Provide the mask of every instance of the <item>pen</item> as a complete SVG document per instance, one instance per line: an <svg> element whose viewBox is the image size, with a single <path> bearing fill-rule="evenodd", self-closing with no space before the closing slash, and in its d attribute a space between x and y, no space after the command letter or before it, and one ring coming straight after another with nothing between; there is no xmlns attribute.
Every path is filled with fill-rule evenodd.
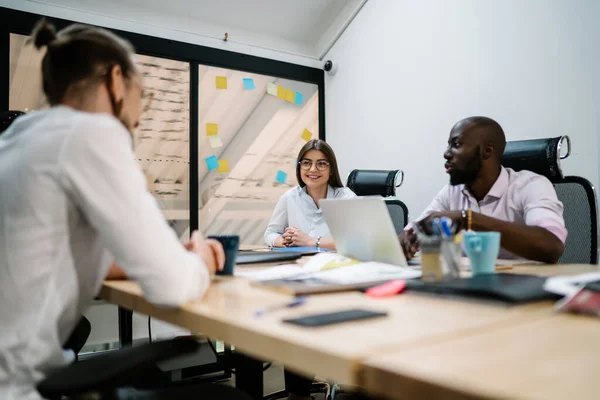
<svg viewBox="0 0 600 400"><path fill-rule="evenodd" d="M293 308L301 305L305 303L307 299L306 295L303 297L297 297L292 301L288 303L281 305L274 306L256 310L255 312L255 316L258 317L262 316L269 312L287 308Z"/></svg>
<svg viewBox="0 0 600 400"><path fill-rule="evenodd" d="M446 217L442 217L440 220L440 224L442 232L444 236L449 238L452 237L452 221L450 218Z"/></svg>

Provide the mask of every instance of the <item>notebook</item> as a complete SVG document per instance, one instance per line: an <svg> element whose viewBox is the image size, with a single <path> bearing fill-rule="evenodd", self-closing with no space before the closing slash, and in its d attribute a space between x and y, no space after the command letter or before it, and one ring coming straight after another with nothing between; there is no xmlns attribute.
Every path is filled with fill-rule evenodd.
<svg viewBox="0 0 600 400"><path fill-rule="evenodd" d="M294 253L274 252L238 252L236 260L236 265L251 264L259 263L282 262L287 262L295 260L302 257L303 253L292 252Z"/></svg>
<svg viewBox="0 0 600 400"><path fill-rule="evenodd" d="M543 289L546 278L532 275L528 275L501 273L480 275L469 278L456 278L440 282L431 283L418 281L407 281L406 289L422 292L445 295L449 295L495 301L499 301L511 304L518 304L537 301L548 300L555 300L558 296Z"/></svg>

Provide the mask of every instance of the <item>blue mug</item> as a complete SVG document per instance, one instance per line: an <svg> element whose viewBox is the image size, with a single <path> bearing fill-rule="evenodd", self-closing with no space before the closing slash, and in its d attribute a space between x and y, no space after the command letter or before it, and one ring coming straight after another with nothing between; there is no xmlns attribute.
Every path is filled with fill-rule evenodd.
<svg viewBox="0 0 600 400"><path fill-rule="evenodd" d="M238 251L239 247L239 236L235 235L224 235L220 236L208 236L209 239L213 239L219 241L222 245L224 250L225 256L225 263L224 267L222 271L217 271L215 275L233 275Z"/></svg>
<svg viewBox="0 0 600 400"><path fill-rule="evenodd" d="M499 232L465 232L463 235L464 248L466 253L470 260L470 263L473 276L483 274L490 274L495 272L496 261L500 250L500 238L501 236Z"/></svg>

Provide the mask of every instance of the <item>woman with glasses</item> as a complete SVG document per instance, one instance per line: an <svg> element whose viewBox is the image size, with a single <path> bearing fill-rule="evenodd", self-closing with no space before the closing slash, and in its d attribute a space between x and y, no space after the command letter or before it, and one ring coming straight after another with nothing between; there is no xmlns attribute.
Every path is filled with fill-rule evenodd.
<svg viewBox="0 0 600 400"><path fill-rule="evenodd" d="M274 247L295 247L308 246L335 249L335 245L329 231L322 214L319 203L321 199L347 199L357 197L350 189L344 187L341 181L334 152L328 144L322 140L312 139L299 151L296 175L299 185L289 190L279 199L265 233L265 239L268 245ZM311 379L285 371L285 387L289 394L288 400L299 400L310 399Z"/></svg>
<svg viewBox="0 0 600 400"><path fill-rule="evenodd" d="M299 151L296 175L299 186L292 188L283 195L278 202L265 233L265 240L268 245L274 247L291 247L306 246L336 249L322 214L319 203L320 199L347 199L357 197L351 190L343 186L340 177L334 152L328 144L322 140L312 139Z"/></svg>

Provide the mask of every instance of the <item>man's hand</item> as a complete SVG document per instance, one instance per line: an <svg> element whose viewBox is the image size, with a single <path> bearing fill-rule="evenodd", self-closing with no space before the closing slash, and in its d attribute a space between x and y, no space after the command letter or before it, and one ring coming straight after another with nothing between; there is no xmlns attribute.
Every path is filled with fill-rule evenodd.
<svg viewBox="0 0 600 400"><path fill-rule="evenodd" d="M209 271L210 275L214 275L218 269L219 272L223 269L225 262L225 255L224 250L220 242L212 239L203 239L201 234L197 231L194 231L191 236L190 241L184 245L187 250L195 253L201 257Z"/></svg>
<svg viewBox="0 0 600 400"><path fill-rule="evenodd" d="M413 258L415 254L420 248L420 243L415 232L411 229L402 232L398 237L406 258L409 259Z"/></svg>
<svg viewBox="0 0 600 400"><path fill-rule="evenodd" d="M452 220L452 224L458 224L459 229L465 229L468 227L463 227L463 222L462 215L461 211L449 211L447 212L436 212L430 215L426 218L420 223L419 227L423 227L427 230L431 229L427 227L431 227L430 221L435 218L439 218L446 217ZM428 232L426 233L430 234L433 232Z"/></svg>
<svg viewBox="0 0 600 400"><path fill-rule="evenodd" d="M127 279L127 275L125 273L122 268L120 268L117 264L113 262L105 279L110 280Z"/></svg>

